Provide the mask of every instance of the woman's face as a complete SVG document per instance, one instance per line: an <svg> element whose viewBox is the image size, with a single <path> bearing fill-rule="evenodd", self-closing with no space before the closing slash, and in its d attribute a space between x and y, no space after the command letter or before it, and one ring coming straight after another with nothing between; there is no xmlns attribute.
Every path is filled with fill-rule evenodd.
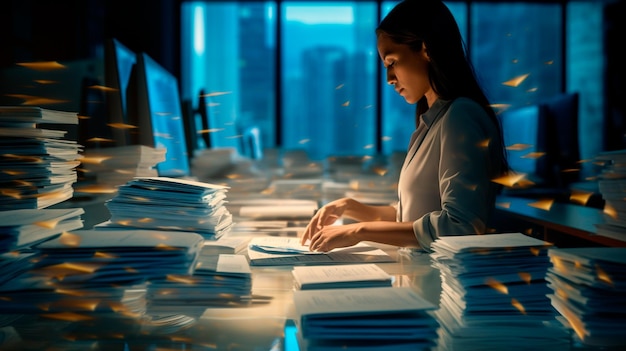
<svg viewBox="0 0 626 351"><path fill-rule="evenodd" d="M387 71L387 80L388 84L394 85L395 91L406 99L405 100L411 104L417 103L425 94L427 96L429 107L436 98L429 81L428 70L429 59L424 47L418 52L411 50L409 46L395 43L385 34L378 35L378 43L377 43L379 55Z"/></svg>

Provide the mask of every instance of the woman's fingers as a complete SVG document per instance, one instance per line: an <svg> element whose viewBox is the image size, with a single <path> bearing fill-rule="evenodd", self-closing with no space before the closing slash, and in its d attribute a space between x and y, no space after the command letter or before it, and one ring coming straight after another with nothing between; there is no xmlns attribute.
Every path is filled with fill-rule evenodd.
<svg viewBox="0 0 626 351"><path fill-rule="evenodd" d="M334 205L326 205L319 209L309 222L304 232L300 242L303 246L307 241L307 240L311 240L310 247L313 240L314 235L320 231L324 226L333 224L341 217L341 213L337 213L339 209Z"/></svg>
<svg viewBox="0 0 626 351"><path fill-rule="evenodd" d="M330 214L324 221L322 226L329 225L333 224L334 223L338 220L340 216L334 214Z"/></svg>
<svg viewBox="0 0 626 351"><path fill-rule="evenodd" d="M317 223L315 219L312 219L306 227L301 239L301 245L305 245L307 241L311 239L312 235L317 231L316 226L317 228Z"/></svg>
<svg viewBox="0 0 626 351"><path fill-rule="evenodd" d="M305 244L307 240L311 239L312 235L318 231L321 227L320 223L321 219L320 217L323 216L323 211L318 211L312 218L308 224L305 230L301 239L301 244L303 245Z"/></svg>
<svg viewBox="0 0 626 351"><path fill-rule="evenodd" d="M327 211L323 206L312 218L309 222L307 226L301 239L301 244L304 245L307 240L311 239L312 235L320 229L324 220L324 216Z"/></svg>
<svg viewBox="0 0 626 351"><path fill-rule="evenodd" d="M310 251L319 251L320 247L319 248L322 238L322 234L321 236L322 230L318 231L314 234L312 235L311 240L309 244L309 247Z"/></svg>

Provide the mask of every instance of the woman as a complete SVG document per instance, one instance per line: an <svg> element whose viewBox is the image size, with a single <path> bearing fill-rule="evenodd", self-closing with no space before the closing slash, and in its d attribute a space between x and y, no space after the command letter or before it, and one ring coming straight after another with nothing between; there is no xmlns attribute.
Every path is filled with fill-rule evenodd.
<svg viewBox="0 0 626 351"><path fill-rule="evenodd" d="M387 72L387 81L410 104L417 104L416 130L412 134L407 154L398 181L398 206L372 206L363 204L349 198L338 199L322 207L309 223L302 237L303 244L310 240L309 247L312 251L327 251L356 244L361 241L371 241L405 247L416 247L429 250L430 244L440 236L453 235L481 234L485 233L499 187L492 179L502 176L509 170L499 122L479 84L467 56L457 23L447 7L440 0L407 0L397 4L376 29L378 52ZM331 225L342 216L359 222L343 225Z"/></svg>

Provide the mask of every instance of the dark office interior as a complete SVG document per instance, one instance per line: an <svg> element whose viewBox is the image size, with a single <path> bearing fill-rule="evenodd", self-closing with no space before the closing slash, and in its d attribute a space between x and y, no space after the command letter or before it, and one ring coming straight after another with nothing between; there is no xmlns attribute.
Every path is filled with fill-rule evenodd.
<svg viewBox="0 0 626 351"><path fill-rule="evenodd" d="M18 62L41 61L68 61L94 58L100 56L106 38L116 38L136 51L148 53L165 67L176 74L180 75L180 6L186 1L143 1L96 0L80 1L20 1L12 0L2 2L1 23L3 49L0 53L0 67L5 68L13 66ZM617 149L626 146L624 135L624 106L621 98L624 94L624 82L623 54L620 46L624 23L625 5L623 1L602 0L597 2L604 3L602 39L604 43L603 57L605 61L606 117L604 148ZM489 1L458 1L464 3L541 3L545 1L518 1L493 0ZM547 1L560 4L582 2L578 0ZM574 28L582 32L586 28ZM217 3L220 1L208 1L208 3ZM532 17L528 22L532 26Z"/></svg>
<svg viewBox="0 0 626 351"><path fill-rule="evenodd" d="M557 45L561 48L555 53L562 61L556 72L537 73L544 76L543 85L552 85L548 93L537 92L503 97L493 103L506 102L515 108L528 104L547 106L543 112L564 115L537 130L543 140L536 144L547 154L535 165L552 186L562 187L594 176L589 161L599 152L626 148L626 122L624 100L624 54L620 48L626 4L622 1L591 2L598 10L599 23L593 29L579 19L585 16L566 10L585 1L449 1L451 5L467 6L468 14L475 7L493 4L507 6L553 4L561 21L557 29L567 33L558 37L561 42L541 45ZM1 98L4 104L21 104L18 92L32 78L19 79L17 63L44 61L71 62L87 62L73 73L60 79L71 79L69 97L56 106L70 110L84 110L86 95L81 85L104 83L96 78L98 68L107 39L114 38L136 52L145 52L179 79L182 99L194 105L198 92L187 87L189 80L182 76L191 70L181 58L184 42L181 38L183 23L182 8L190 3L183 1L107 1L101 0L52 2L31 0L2 2L2 50L0 54L0 66L4 72ZM306 136L289 136L292 126L287 121L292 113L278 107L287 102L291 88L279 83L283 77L279 67L284 63L280 54L269 64L271 69L250 65L240 74L250 76L257 75L273 84L273 113L252 117L251 121L241 117L241 124L262 125L263 146L291 148ZM344 150L342 144L331 145L323 152L385 154L404 148L404 138L396 137L395 148L382 145L383 136L386 127L380 126L401 123L393 120L381 121L382 109L377 109L372 118L379 127L374 139L362 141L374 145L366 151L355 147ZM468 51L480 52L480 58L510 55L501 43L487 50L469 45ZM567 103L558 101L557 94L576 94L575 123L566 115ZM467 32L468 41L476 40L483 30L472 16L461 26L478 28ZM260 5L261 1L241 2L206 1L207 6L238 3ZM372 99L384 104L381 89L377 88ZM564 169L583 168L578 174L565 174ZM255 90L243 97L253 105ZM525 26L533 27L533 19L523 18ZM309 151L321 148L320 144L311 144ZM271 2L278 6L299 2ZM549 137L561 133L560 141ZM593 94L587 93L584 89L593 89ZM371 2L376 6L382 6L380 2ZM593 35L583 35L588 29ZM583 167L576 163L584 159ZM212 68L218 72L226 68ZM334 3L322 1L322 5Z"/></svg>
<svg viewBox="0 0 626 351"><path fill-rule="evenodd" d="M471 14L474 9L484 6L554 5L561 34L557 34L560 49L556 56L561 56L557 70L546 75L551 87L548 94L539 91L528 97L506 95L494 102L520 107L526 104L549 104L558 94L576 93L578 98L575 124L565 120L559 120L539 131L552 144L542 146L547 154L537 165L558 187L594 176L589 161L599 152L626 148L625 86L624 57L621 47L626 5L623 1L493 1L448 1L451 5L465 7L466 19L461 25L467 29L467 41L477 40L484 30ZM146 53L177 77L181 86L181 98L195 103L198 92L190 90L187 76L194 74L184 61L182 34L187 23L183 19L183 8L192 2L180 1L38 1L6 1L2 3L1 22L3 49L0 53L0 67L3 71L2 102L8 105L22 103L19 92L30 77L20 81L18 63L45 61L70 62L88 62L79 71L84 77L72 77L79 84L89 84L90 70L99 71L106 40L115 38L134 51ZM252 124L260 124L264 146L291 148L307 136L289 137L296 132L286 119L290 113L282 106L289 98L290 88L286 88L281 71L281 50L288 51L286 47L277 45L276 63L269 63L271 71L249 65L241 70L241 75L267 77L274 91L268 114L258 117L241 107L242 116L237 134L251 118ZM353 141L354 145L345 148L337 143L336 153L389 154L404 146L404 138L395 137L397 143L390 147L381 142L385 134L393 133L393 120L381 121L385 112L378 109L371 116L378 128L367 141ZM570 12L569 8L591 4L597 8L595 36L588 36L588 24L579 12ZM84 92L77 88L57 107L80 110L84 104ZM495 44L479 46L469 45L468 49L483 58L491 55L488 50L506 50ZM544 26L552 20L528 16L523 18L524 26ZM570 173L562 180L563 170L576 166L579 160L585 161L580 174L573 177ZM207 6L226 4L258 4L262 2L206 1ZM376 89L372 100L382 102L380 89ZM272 3L279 7L299 2L276 1ZM253 89L241 98L254 102ZM319 144L310 143L310 152L319 149ZM332 5L333 1L320 1L321 5ZM384 3L372 1L374 9ZM558 142L551 136L564 134ZM366 150L356 145L371 144ZM586 75L593 75L595 81L591 82ZM568 150L576 143L578 150ZM587 93L584 89L593 89L593 93ZM492 73L484 69L486 77ZM262 70L270 72L262 76ZM482 60L477 60L480 69Z"/></svg>
<svg viewBox="0 0 626 351"><path fill-rule="evenodd" d="M595 176L591 161L598 152L626 149L626 122L624 100L624 55L620 47L626 9L625 1L529 1L513 2L495 1L449 1L450 6L464 6L467 18L459 24L466 33L469 52L478 56L474 66L496 67L488 59L501 55L503 59L534 47L529 42L544 34L559 39L558 43L546 42L531 51L542 50L547 47L561 47L553 53L558 64L534 68L528 80L537 79L523 94L504 91L499 82L493 104L508 103L513 111L512 115L525 113L516 107L537 106L550 122L538 126L536 148L546 154L532 164L533 170L541 179L535 187L566 189L564 196L562 191L549 193L542 189L535 195L535 189L516 189L513 194L536 196L549 195L566 202L570 184L580 184ZM185 39L181 36L188 21L184 8L195 3L183 1L101 1L32 1L6 1L2 3L1 24L3 49L0 53L2 104L23 104L21 92L32 88L32 80L38 77L20 74L19 63L45 61L78 62L78 68L56 79L69 81L64 86L66 96L51 106L106 118L106 112L85 103L90 97L85 86L103 84L101 66L107 40L114 38L135 52L146 53L178 79L183 103L196 104L198 92L189 84L196 72L185 59ZM290 118L294 113L282 106L294 98L281 67L286 64L285 54L278 54L266 60L265 66L248 64L236 74L245 77L258 77L267 84L241 94L246 103L238 107L242 117L237 117L240 124L232 133L237 135L250 126L260 126L264 147L299 148L301 140L320 136L302 135ZM322 150L322 157L343 153L373 155L402 151L406 138L396 131L404 120L387 118L389 102L380 86L372 88L371 99L384 106L369 115L376 130L355 135L352 145L345 146L342 141L310 143L308 151ZM521 6L552 6L552 13L559 16L557 27L546 28L546 19L531 16L523 17L521 31L528 31L536 21L535 37L528 36L525 46L506 47L506 41L487 45L477 39L491 28L476 23L482 17L467 15L481 6L499 5L501 10ZM244 4L256 10L268 2L253 1L207 1L205 6ZM215 74L232 74L237 68L207 63ZM280 30L287 31L283 25L275 34L279 52L289 50ZM331 124L342 118L338 111L328 110L329 118L318 122ZM596 10L594 19L587 21L584 15L585 4L592 4ZM502 74L484 70L488 80L504 80ZM269 113L247 112L248 105L258 105ZM296 1L276 1L271 3L278 7L300 3ZM374 13L384 8L384 2L371 1ZM199 146L194 139L188 142L190 156ZM600 208L603 202L596 197L587 204ZM254 96L265 88L273 89L272 95ZM395 138L392 147L382 141L388 134ZM328 99L311 102L312 106L333 102ZM74 135L81 143L88 138L84 135ZM254 56L242 57L239 62L254 60ZM333 1L320 1L321 5L333 4ZM405 108L398 118L410 112ZM539 51L534 57L544 59ZM369 144L369 148L361 148L360 144ZM561 35L553 34L551 30L560 31ZM242 85L251 85L242 79ZM212 146L221 146L217 140Z"/></svg>
<svg viewBox="0 0 626 351"><path fill-rule="evenodd" d="M418 186L440 191L441 208L409 223L402 209L402 194L410 194L413 206L430 193L398 186L405 163L406 148L415 128L415 108L390 86L378 53L374 29L397 0L3 0L0 4L0 258L0 350L230 350L234 351L375 350L624 350L623 330L626 325L626 73L625 66L626 0L444 0L457 21L470 59L501 124L511 172L495 179L481 175L478 184L503 185L488 221L468 214L477 235L461 235L434 221L451 201L466 200L461 214L479 211L487 192L459 175L480 162L442 171L443 160L458 160L458 152L438 153L439 186L423 180ZM312 242L337 223L353 232L333 237L340 251L314 249ZM422 222L434 240L426 250L420 234ZM398 238L418 239L407 246L376 239ZM463 192L443 189L458 176ZM302 277L313 278L313 290L303 291ZM377 227L357 227L360 214ZM489 139L471 145L489 146Z"/></svg>

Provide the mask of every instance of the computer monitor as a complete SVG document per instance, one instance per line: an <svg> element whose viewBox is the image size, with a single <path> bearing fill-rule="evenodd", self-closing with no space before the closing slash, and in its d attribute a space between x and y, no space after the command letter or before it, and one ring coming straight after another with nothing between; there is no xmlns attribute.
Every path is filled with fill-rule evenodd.
<svg viewBox="0 0 626 351"><path fill-rule="evenodd" d="M183 100L184 123L187 140L187 149L192 159L194 154L198 150L207 149L211 148L211 140L209 130L209 115L205 90L201 88L197 97L197 108L194 108L192 100Z"/></svg>
<svg viewBox="0 0 626 351"><path fill-rule="evenodd" d="M107 93L98 87L104 83L95 77L90 75L85 75L82 79L80 86L80 96L78 130L77 141L82 145L88 148L112 146L113 134L111 129L108 125Z"/></svg>
<svg viewBox="0 0 626 351"><path fill-rule="evenodd" d="M549 154L552 166L552 170L555 186L560 187L567 187L572 183L580 181L580 156L579 133L578 122L579 118L579 95L576 91L571 93L566 93L558 94L547 99L541 103L545 117L544 118L549 124L548 130L549 140Z"/></svg>
<svg viewBox="0 0 626 351"><path fill-rule="evenodd" d="M135 95L129 101L129 110L136 118L137 131L136 138L136 143L153 147L166 149L166 160L156 165L159 176L172 177L185 177L190 175L190 169L178 83L178 79L166 69L145 53L137 53L136 77L133 81L136 86L132 90Z"/></svg>
<svg viewBox="0 0 626 351"><path fill-rule="evenodd" d="M105 85L111 89L106 92L106 99L108 128L110 128L112 137L115 142L115 146L125 146L131 143L130 129L125 126L131 126L131 120L128 114L128 103L127 99L128 91L137 59L137 54L132 50L122 44L119 40L114 38L107 40L105 47Z"/></svg>
<svg viewBox="0 0 626 351"><path fill-rule="evenodd" d="M507 147L508 160L510 168L515 172L526 174L526 178L531 181L537 186L543 186L548 184L551 180L549 175L546 139L547 125L543 115L543 106L536 104L506 110L498 115L502 128L505 146Z"/></svg>

